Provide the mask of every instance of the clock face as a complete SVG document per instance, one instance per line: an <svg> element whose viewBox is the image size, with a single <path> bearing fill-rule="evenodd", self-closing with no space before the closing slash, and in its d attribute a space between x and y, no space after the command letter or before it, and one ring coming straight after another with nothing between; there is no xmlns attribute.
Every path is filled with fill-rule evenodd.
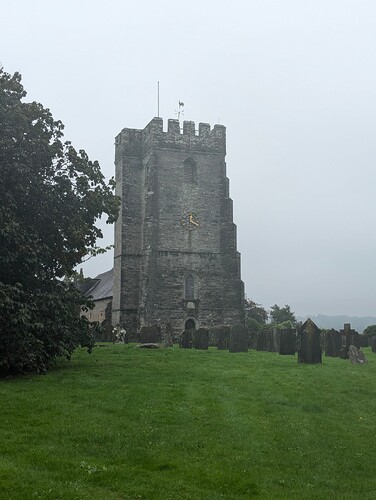
<svg viewBox="0 0 376 500"><path fill-rule="evenodd" d="M193 212L188 211L184 214L181 220L181 226L189 230L194 230L198 228L200 224L197 215Z"/></svg>

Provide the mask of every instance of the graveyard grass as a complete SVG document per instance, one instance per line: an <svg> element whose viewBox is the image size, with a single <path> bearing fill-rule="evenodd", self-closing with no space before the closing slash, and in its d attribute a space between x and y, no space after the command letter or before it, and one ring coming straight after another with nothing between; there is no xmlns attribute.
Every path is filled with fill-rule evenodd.
<svg viewBox="0 0 376 500"><path fill-rule="evenodd" d="M376 444L375 433L376 399L376 355L364 349L369 362L366 366L354 366L348 361L323 356L323 365L298 365L296 356L286 356L265 352L231 353L211 348L207 351L174 348L156 350L138 349L133 345L108 345L95 348L91 356L82 350L77 350L70 363L65 361L45 376L26 376L1 381L0 498L9 499L229 499L256 498L265 499L376 499Z"/></svg>

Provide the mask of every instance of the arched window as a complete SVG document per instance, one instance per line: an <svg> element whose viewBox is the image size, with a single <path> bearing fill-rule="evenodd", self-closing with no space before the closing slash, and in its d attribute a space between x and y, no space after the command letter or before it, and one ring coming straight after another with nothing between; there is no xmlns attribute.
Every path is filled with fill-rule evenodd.
<svg viewBox="0 0 376 500"><path fill-rule="evenodd" d="M197 169L196 164L193 159L189 158L184 161L184 182L187 183L197 183Z"/></svg>
<svg viewBox="0 0 376 500"><path fill-rule="evenodd" d="M195 298L195 280L193 275L188 273L185 277L184 290L184 296L186 300L194 300Z"/></svg>

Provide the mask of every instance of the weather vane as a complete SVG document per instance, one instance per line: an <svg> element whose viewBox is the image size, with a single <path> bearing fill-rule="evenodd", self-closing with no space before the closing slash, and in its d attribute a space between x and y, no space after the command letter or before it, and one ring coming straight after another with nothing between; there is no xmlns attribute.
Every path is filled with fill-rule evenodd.
<svg viewBox="0 0 376 500"><path fill-rule="evenodd" d="M183 102L179 100L178 105L178 110L175 110L175 113L178 119L178 120L180 124L180 120L184 115L184 102Z"/></svg>

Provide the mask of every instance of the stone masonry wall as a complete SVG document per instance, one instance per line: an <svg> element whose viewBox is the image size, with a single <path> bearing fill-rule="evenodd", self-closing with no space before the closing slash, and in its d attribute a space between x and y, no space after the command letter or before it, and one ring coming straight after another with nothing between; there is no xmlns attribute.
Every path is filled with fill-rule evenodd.
<svg viewBox="0 0 376 500"><path fill-rule="evenodd" d="M121 215L115 229L115 275L113 309L113 321L117 320L133 335L140 327L171 322L175 335L184 330L185 321L189 318L195 319L196 328L244 322L244 295L243 284L240 278L240 256L236 248L236 229L232 215L232 200L228 197L229 186L224 158L226 153L226 128L216 124L212 130L208 124L199 124L199 131L196 135L194 122L184 122L182 134L177 120L169 120L167 133L163 131L163 120L155 117L143 130L125 129L117 136L115 157L117 188L122 194ZM186 300L184 294L184 281L187 274L193 274L197 295L193 300ZM189 182L184 172L186 162L194 165L194 175ZM189 224L191 216L196 224Z"/></svg>

